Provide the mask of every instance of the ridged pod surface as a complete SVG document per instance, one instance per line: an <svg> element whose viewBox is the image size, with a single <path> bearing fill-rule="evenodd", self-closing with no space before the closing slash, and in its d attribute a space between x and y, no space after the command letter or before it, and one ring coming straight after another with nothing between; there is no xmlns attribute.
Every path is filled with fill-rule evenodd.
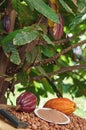
<svg viewBox="0 0 86 130"><path fill-rule="evenodd" d="M31 112L36 108L37 102L37 98L33 93L29 92L24 92L18 96L16 100L16 110L27 112Z"/></svg>
<svg viewBox="0 0 86 130"><path fill-rule="evenodd" d="M49 27L49 32L55 41L56 40L57 40L61 38L63 34L64 26L64 21L62 16L61 13L58 13L60 23L53 23L53 26L51 27Z"/></svg>
<svg viewBox="0 0 86 130"><path fill-rule="evenodd" d="M11 24L10 17L8 14L5 14L3 21L3 26L6 32L9 32Z"/></svg>
<svg viewBox="0 0 86 130"><path fill-rule="evenodd" d="M67 98L55 98L48 100L44 105L44 107L49 108L55 109L62 112L67 115L68 115L72 113L76 110L76 103Z"/></svg>
<svg viewBox="0 0 86 130"><path fill-rule="evenodd" d="M60 24L55 24L57 23L54 24L53 33L54 39L56 40L61 38L63 34L64 24L63 18L61 14L59 12L58 17L59 15Z"/></svg>

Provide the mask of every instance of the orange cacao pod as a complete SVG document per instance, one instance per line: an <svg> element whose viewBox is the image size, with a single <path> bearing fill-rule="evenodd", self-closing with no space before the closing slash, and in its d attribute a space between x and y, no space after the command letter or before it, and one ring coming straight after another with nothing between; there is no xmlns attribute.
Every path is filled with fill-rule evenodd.
<svg viewBox="0 0 86 130"><path fill-rule="evenodd" d="M68 115L74 112L76 108L76 103L67 98L55 98L48 100L44 105L44 107L49 108L55 109L62 112L67 115Z"/></svg>

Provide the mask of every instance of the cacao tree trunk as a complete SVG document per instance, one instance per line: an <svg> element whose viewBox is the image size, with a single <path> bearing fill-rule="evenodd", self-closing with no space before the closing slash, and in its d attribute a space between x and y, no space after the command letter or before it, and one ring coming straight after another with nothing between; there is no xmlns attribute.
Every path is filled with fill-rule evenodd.
<svg viewBox="0 0 86 130"><path fill-rule="evenodd" d="M9 76L11 76L11 78L14 74L19 72L20 68L20 66L16 65L11 62L10 62L9 58L5 57L7 56L5 55L3 50L1 46L0 49L0 58L1 56L0 61L0 103L2 103L6 104L5 95L6 92L9 86L10 86L10 90L12 85L14 88L15 82L14 84L10 84L10 82L5 80L7 79L6 78ZM27 50L28 46L26 45L27 46L23 46L19 48L19 53L21 61L22 63L24 61L25 57L25 55L24 55Z"/></svg>
<svg viewBox="0 0 86 130"><path fill-rule="evenodd" d="M8 62L8 60L4 53L2 49L2 47L0 47L0 58L1 56L0 61L0 103L6 103L5 98L4 100L5 91L6 91L9 84L5 81L5 75L6 69Z"/></svg>
<svg viewBox="0 0 86 130"><path fill-rule="evenodd" d="M0 58L1 56L0 61L0 103L6 103L5 97L4 96L7 89L10 83L6 81L5 80L6 76L5 78L6 72L8 67L6 66L9 66L11 64L10 60L6 57L1 46L0 47ZM13 31L15 23L16 16L17 14L15 10L13 9L12 4L12 0L9 0L8 9L9 14L11 22L11 25L8 33Z"/></svg>

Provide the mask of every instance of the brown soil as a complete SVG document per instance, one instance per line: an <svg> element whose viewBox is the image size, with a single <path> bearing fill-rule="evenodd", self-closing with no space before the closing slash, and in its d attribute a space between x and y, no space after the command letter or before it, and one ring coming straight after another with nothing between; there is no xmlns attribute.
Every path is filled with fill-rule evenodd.
<svg viewBox="0 0 86 130"><path fill-rule="evenodd" d="M69 117L71 121L69 124L63 125L57 125L53 123L49 123L43 120L38 117L32 112L28 114L29 113L21 112L16 112L15 110L11 109L8 110L13 114L17 116L16 117L23 121L28 122L29 123L28 128L28 130L86 130L86 119L84 119L73 114L72 113Z"/></svg>

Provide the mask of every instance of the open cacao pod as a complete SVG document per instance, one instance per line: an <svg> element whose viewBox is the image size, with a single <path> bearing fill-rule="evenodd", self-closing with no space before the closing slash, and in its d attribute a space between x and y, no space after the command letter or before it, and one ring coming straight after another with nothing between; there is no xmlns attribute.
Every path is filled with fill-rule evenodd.
<svg viewBox="0 0 86 130"><path fill-rule="evenodd" d="M68 115L72 113L76 110L76 103L67 98L55 98L48 100L44 105L44 107L49 108L55 109L62 112L67 115Z"/></svg>
<svg viewBox="0 0 86 130"><path fill-rule="evenodd" d="M37 103L37 98L33 93L29 92L24 92L18 96L16 100L16 110L20 111L29 112L33 111L36 107Z"/></svg>

